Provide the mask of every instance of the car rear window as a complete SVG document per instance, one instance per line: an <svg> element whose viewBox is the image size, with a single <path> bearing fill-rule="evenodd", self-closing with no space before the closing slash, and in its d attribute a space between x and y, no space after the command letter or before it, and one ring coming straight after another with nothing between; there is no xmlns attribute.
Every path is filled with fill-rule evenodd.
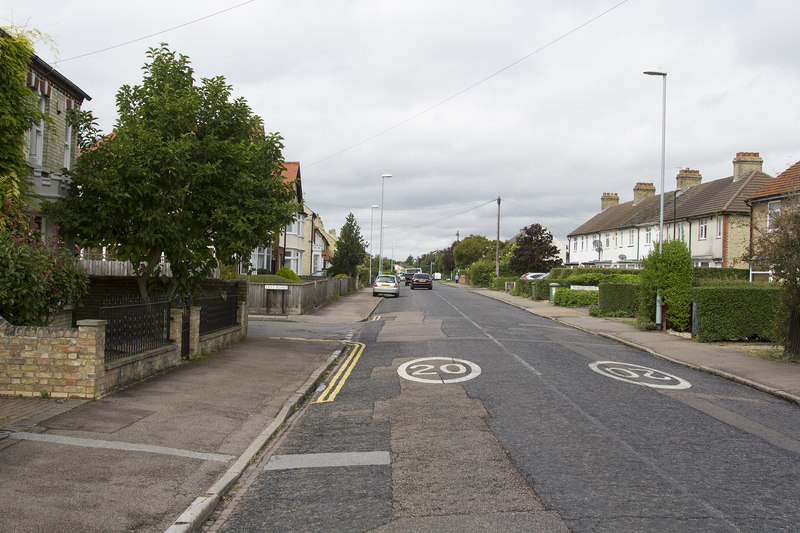
<svg viewBox="0 0 800 533"><path fill-rule="evenodd" d="M376 280L382 282L394 282L395 280L394 276L380 275L382 276L378 276Z"/></svg>

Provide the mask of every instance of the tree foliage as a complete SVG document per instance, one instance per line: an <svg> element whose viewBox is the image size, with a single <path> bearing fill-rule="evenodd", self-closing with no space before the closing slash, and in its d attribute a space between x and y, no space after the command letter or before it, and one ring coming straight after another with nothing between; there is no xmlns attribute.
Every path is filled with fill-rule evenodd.
<svg viewBox="0 0 800 533"><path fill-rule="evenodd" d="M68 306L78 304L88 288L88 275L72 254L64 248L61 240L55 237L43 242L32 214L20 205L12 210L8 199L2 202L4 213L15 212L15 217L6 217L6 226L0 230L0 314L13 324L37 326L46 324L48 314L56 313Z"/></svg>
<svg viewBox="0 0 800 533"><path fill-rule="evenodd" d="M198 86L188 59L163 46L149 49L141 85L121 87L116 97L119 116L112 134L101 137L91 112L74 113L83 150L70 174L72 181L69 196L50 207L51 215L73 234L78 246L112 246L118 259L131 261L138 278L140 295L147 296L148 279L158 274L162 253L170 263L172 274L169 293L192 293L218 262L229 264L248 258L254 247L272 244L276 233L297 215L293 186L282 179L282 138L274 133L266 134L261 119L252 113L244 98L232 99L232 88L222 77L204 78Z"/></svg>
<svg viewBox="0 0 800 533"><path fill-rule="evenodd" d="M800 310L800 196L792 196L781 201L781 212L771 220L770 231L758 236L754 244L754 256L770 264L774 278L782 284L784 288L783 300L787 310Z"/></svg>
<svg viewBox="0 0 800 533"><path fill-rule="evenodd" d="M366 244L360 232L360 228L353 213L349 213L344 224L341 229L335 252L331 258L331 270L333 274L344 274L350 276L355 277L357 268L363 262L366 252Z"/></svg>
<svg viewBox="0 0 800 533"><path fill-rule="evenodd" d="M454 246L453 251L456 266L460 268L466 268L473 263L481 259L493 259L495 254L496 248L495 242L488 240L486 237L478 235L470 235L462 240Z"/></svg>
<svg viewBox="0 0 800 533"><path fill-rule="evenodd" d="M562 261L558 256L559 250L553 243L553 235L544 227L537 223L524 228L516 240L509 262L510 269L517 274L522 274L528 272L548 272L553 268L561 266Z"/></svg>
<svg viewBox="0 0 800 533"><path fill-rule="evenodd" d="M8 227L16 217L21 216L20 208L22 199L28 187L25 177L28 173L26 158L26 146L29 141L27 133L35 123L49 120L39 107L37 98L26 84L26 77L34 50L32 40L41 36L37 31L21 31L3 27L0 31L0 203L5 201L0 218L0 229Z"/></svg>
<svg viewBox="0 0 800 533"><path fill-rule="evenodd" d="M663 304L662 308L665 325L680 331L689 330L691 319L691 291L693 283L693 273L690 253L685 243L679 240L670 240L662 244L663 251L659 252L657 245L642 262L642 270L639 276L640 282L640 307L639 318L646 322L653 322L655 318L655 309L656 295L659 289Z"/></svg>

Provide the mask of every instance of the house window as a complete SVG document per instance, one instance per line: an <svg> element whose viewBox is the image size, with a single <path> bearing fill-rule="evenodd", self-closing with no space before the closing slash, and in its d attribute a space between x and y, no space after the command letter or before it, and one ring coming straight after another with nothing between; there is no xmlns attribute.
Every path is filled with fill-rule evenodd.
<svg viewBox="0 0 800 533"><path fill-rule="evenodd" d="M573 248L572 246L573 251L577 251L577 239L576 239L574 240L573 241Z"/></svg>
<svg viewBox="0 0 800 533"><path fill-rule="evenodd" d="M284 265L294 272L299 274L302 262L302 251L298 250L292 250L290 249L285 251Z"/></svg>
<svg viewBox="0 0 800 533"><path fill-rule="evenodd" d="M251 262L256 271L269 271L271 267L272 257L272 246L266 247L259 247L251 254Z"/></svg>
<svg viewBox="0 0 800 533"><path fill-rule="evenodd" d="M780 215L781 207L781 200L775 200L767 203L767 229L770 233L776 230L775 224L775 220L778 215Z"/></svg>
<svg viewBox="0 0 800 533"><path fill-rule="evenodd" d="M708 218L701 218L699 222L698 231L698 239L703 240L707 239L707 228Z"/></svg>
<svg viewBox="0 0 800 533"><path fill-rule="evenodd" d="M31 129L28 144L28 161L33 165L41 166L43 159L44 124L44 119L33 125ZM39 97L39 107L41 112L45 113L45 97Z"/></svg>
<svg viewBox="0 0 800 533"><path fill-rule="evenodd" d="M647 227L649 228L646 228L645 237L645 243L646 245L650 245L652 241L652 235L651 228Z"/></svg>
<svg viewBox="0 0 800 533"><path fill-rule="evenodd" d="M717 238L721 238L723 233L723 218L721 215L716 218L717 222L716 226L717 226L716 236Z"/></svg>
<svg viewBox="0 0 800 533"><path fill-rule="evenodd" d="M685 232L684 223L679 223L681 224L677 224L677 235L680 240L684 242L685 242Z"/></svg>
<svg viewBox="0 0 800 533"><path fill-rule="evenodd" d="M635 230L631 229L628 233L628 246L630 247L634 245Z"/></svg>
<svg viewBox="0 0 800 533"><path fill-rule="evenodd" d="M605 246L606 248L610 248L610 235L611 234L607 233L605 235Z"/></svg>
<svg viewBox="0 0 800 533"><path fill-rule="evenodd" d="M65 132L64 145L64 154L63 167L67 169L71 169L72 153L72 144L73 132L72 125L67 124Z"/></svg>

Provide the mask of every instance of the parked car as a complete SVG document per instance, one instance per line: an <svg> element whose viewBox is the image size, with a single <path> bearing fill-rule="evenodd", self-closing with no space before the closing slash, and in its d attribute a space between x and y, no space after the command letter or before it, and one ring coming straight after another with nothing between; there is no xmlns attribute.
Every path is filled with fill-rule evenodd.
<svg viewBox="0 0 800 533"><path fill-rule="evenodd" d="M382 295L392 295L399 298L399 284L397 279L394 275L386 274L382 274L377 277L373 285L373 296Z"/></svg>
<svg viewBox="0 0 800 533"><path fill-rule="evenodd" d="M397 277L398 281L405 281L405 273L401 272L397 274Z"/></svg>
<svg viewBox="0 0 800 533"><path fill-rule="evenodd" d="M420 288L427 288L428 290L432 290L432 279L429 274L422 273L414 274L411 284L411 289Z"/></svg>
<svg viewBox="0 0 800 533"><path fill-rule="evenodd" d="M328 270L326 269L322 269L324 270L319 270L311 273L311 276L316 277L327 277L328 275Z"/></svg>
<svg viewBox="0 0 800 533"><path fill-rule="evenodd" d="M528 280L543 279L548 277L549 273L542 273L530 272L521 276L520 279L524 280Z"/></svg>

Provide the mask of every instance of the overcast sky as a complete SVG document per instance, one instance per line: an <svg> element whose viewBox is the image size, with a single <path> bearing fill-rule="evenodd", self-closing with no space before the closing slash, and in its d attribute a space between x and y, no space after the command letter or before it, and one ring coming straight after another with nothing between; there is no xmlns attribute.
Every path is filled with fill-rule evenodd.
<svg viewBox="0 0 800 533"><path fill-rule="evenodd" d="M495 238L498 195L501 199L500 234L505 241L529 224L542 223L560 240L599 210L602 192L617 192L627 202L637 181L654 182L660 193L662 80L642 73L648 70L667 71L666 190L673 190L679 168L699 169L705 181L731 176L736 151L758 151L764 159L764 171L774 176L800 159L800 31L800 3L796 0L383 0L260 0L103 2L76 0L0 0L0 24L34 27L54 38L56 53L40 42L36 53L93 98L83 106L94 111L104 132L111 130L117 117L114 97L121 84L140 84L147 49L162 42L191 59L197 78L222 75L263 120L267 129L285 137L284 160L300 162L305 201L332 228L338 231L351 211L378 254L380 209L371 217L370 205L381 204L381 174L393 174L385 182L383 251L399 260L448 246L459 235L479 234Z"/></svg>

